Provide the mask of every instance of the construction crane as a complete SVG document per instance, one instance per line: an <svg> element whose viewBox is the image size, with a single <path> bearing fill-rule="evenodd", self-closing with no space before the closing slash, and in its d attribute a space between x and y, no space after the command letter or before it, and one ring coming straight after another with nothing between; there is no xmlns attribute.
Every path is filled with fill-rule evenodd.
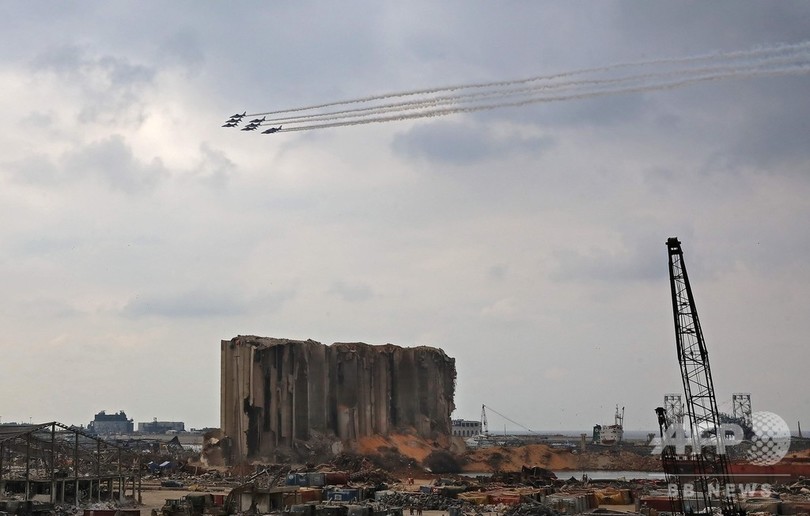
<svg viewBox="0 0 810 516"><path fill-rule="evenodd" d="M668 479L674 479L677 486L681 511L706 509L709 513L715 507L720 509L725 516L740 514L735 487L730 475L712 377L707 351L679 240L674 237L667 239L669 261L669 272L677 351L685 397L686 419L691 437L689 454L665 445L662 454L662 462ZM657 410L662 436L676 423L666 417L665 410ZM692 492L686 496L682 484L687 476L694 479Z"/></svg>
<svg viewBox="0 0 810 516"><path fill-rule="evenodd" d="M481 424L482 434L488 438L489 436L489 431L487 418L486 411L486 405L482 404L481 415Z"/></svg>

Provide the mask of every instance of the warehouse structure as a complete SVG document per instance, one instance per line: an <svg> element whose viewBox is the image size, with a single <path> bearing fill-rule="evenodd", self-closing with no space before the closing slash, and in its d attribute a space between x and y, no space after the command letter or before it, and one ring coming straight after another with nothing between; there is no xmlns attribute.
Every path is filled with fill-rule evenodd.
<svg viewBox="0 0 810 516"><path fill-rule="evenodd" d="M55 422L45 424L25 425L0 425L0 511L4 495L9 495L13 498L63 504L68 503L76 504L121 499L130 491L132 497L140 497L140 480L138 458L119 446L109 443L82 430Z"/></svg>

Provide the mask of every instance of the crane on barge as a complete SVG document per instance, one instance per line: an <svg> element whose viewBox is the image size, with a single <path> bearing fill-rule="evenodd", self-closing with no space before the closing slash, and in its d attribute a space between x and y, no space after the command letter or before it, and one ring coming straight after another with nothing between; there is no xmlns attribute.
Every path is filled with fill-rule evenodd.
<svg viewBox="0 0 810 516"><path fill-rule="evenodd" d="M669 263L669 274L676 342L676 349L682 378L689 431L691 453L686 454L686 445L681 449L664 438L673 434L675 422L669 421L663 408L656 409L663 442L662 463L668 482L677 487L677 498L682 512L704 510L710 513L715 506L726 516L742 514L737 498L735 486L731 478L728 464L707 350L684 260L680 241L673 236L667 240ZM687 477L692 479L692 489L685 489Z"/></svg>

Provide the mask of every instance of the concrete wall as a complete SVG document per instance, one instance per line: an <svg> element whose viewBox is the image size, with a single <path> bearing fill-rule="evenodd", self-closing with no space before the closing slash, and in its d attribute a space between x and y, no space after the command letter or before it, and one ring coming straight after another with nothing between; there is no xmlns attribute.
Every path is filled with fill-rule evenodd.
<svg viewBox="0 0 810 516"><path fill-rule="evenodd" d="M429 438L451 435L450 415L454 408L455 362L440 349L427 347L404 348L390 344L375 346L359 343L337 343L329 346L310 340L305 341L247 336L241 336L221 342L221 429L232 440L232 459L266 457L281 449L292 449L298 442L318 438L352 440L365 436L414 429L419 435Z"/></svg>

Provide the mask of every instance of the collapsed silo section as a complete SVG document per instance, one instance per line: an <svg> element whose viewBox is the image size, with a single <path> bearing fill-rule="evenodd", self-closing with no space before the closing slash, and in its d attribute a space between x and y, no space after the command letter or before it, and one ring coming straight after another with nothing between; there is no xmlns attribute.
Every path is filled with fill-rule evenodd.
<svg viewBox="0 0 810 516"><path fill-rule="evenodd" d="M221 342L221 427L228 443L231 461L294 454L304 442L308 450L340 441L350 441L372 435L387 435L398 432L413 432L427 439L450 435L456 373L454 360L438 348L426 347L405 348L389 344L376 346L360 343L338 343L328 346L317 342L249 336L241 336Z"/></svg>

